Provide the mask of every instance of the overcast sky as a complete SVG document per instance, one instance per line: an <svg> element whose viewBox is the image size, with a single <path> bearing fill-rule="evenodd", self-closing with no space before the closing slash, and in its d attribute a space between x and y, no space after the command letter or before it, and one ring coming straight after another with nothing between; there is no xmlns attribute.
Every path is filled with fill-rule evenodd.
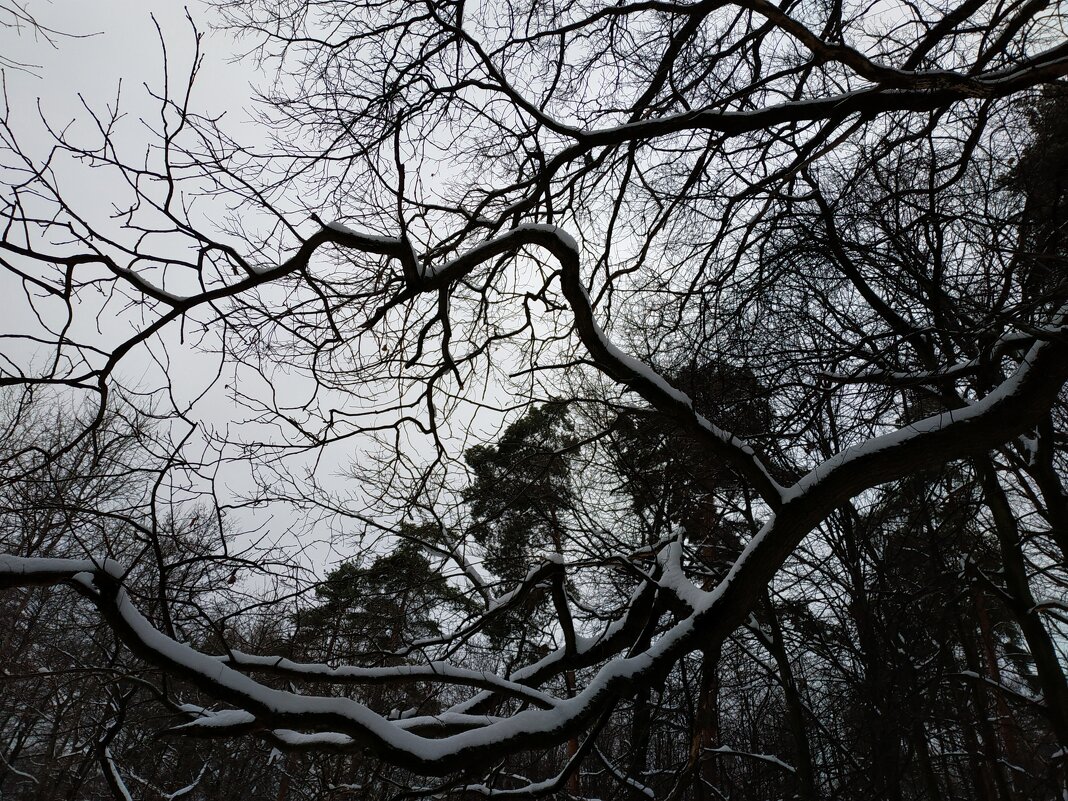
<svg viewBox="0 0 1068 801"><path fill-rule="evenodd" d="M126 116L119 138L125 157L134 161L152 137L138 119L159 124L159 105L146 87L159 94L164 82L164 42L174 92L183 90L194 51L194 33L182 5L165 0L69 2L30 1L27 8L40 25L58 32L45 38L26 26L16 28L0 17L0 51L8 61L28 66L4 69L10 124L22 146L39 158L52 146L41 124L42 115L56 131L75 121L74 134L92 138L88 108L102 114L113 105L121 83L121 108ZM212 30L210 8L196 3L188 11L204 36L201 47L204 60L192 100L193 111L212 116L225 112L223 127L242 144L264 142L264 130L251 120L253 84L264 79L250 58L240 58L237 43L226 33ZM217 361L179 343L180 328L173 325L149 345L157 358L164 356L172 362L171 381L180 401L194 397L214 378ZM123 188L101 170L92 170L75 180L62 181L66 195L90 213L107 214ZM144 324L132 309L127 317L101 314L82 306L82 326L73 332L92 340L110 335L111 345ZM0 331L24 333L37 325L19 282L0 275L0 298L7 298ZM320 463L316 478L343 493L360 492L357 483L337 478L343 466L360 458L356 443L350 440L334 448ZM221 428L248 415L227 401L226 376L196 408L194 417ZM164 383L148 353L141 347L125 357L117 373L123 384L149 390ZM249 489L246 463L229 464L222 477L233 490ZM31 373L35 354L28 346L19 354L6 345L9 357ZM280 511L270 524L280 538L294 521L291 515ZM317 549L315 560L319 569L338 557ZM250 382L241 386L247 394L263 393L262 386ZM300 381L287 381L282 389L300 392ZM499 415L487 415L487 432L499 421ZM459 415L484 415L472 406ZM264 522L249 514L247 526ZM452 420L459 427L470 420ZM114 222L103 227L114 231Z"/></svg>
<svg viewBox="0 0 1068 801"><path fill-rule="evenodd" d="M159 94L163 85L165 43L172 87L183 89L194 54L195 34L182 4L163 0L94 0L90 2L50 2L30 0L25 9L40 25L57 33L42 35L29 26L13 24L15 18L0 0L0 51L7 63L3 70L9 123L21 147L40 159L52 145L41 118L57 131L77 119L78 123L71 130L89 135L87 107L101 114L113 106L121 84L121 108L127 117L119 133L126 157L136 161L145 144L137 140L138 132L151 139L138 117L157 124L160 107L146 87ZM208 7L194 3L188 12L204 36L201 46L204 61L192 101L193 110L212 116L225 113L224 128L242 142L262 142L262 132L251 122L252 84L260 77L250 59L235 58L235 42L228 34L212 30ZM177 394L192 397L212 379L218 361L178 344L179 330L174 326L150 346L178 365L172 376ZM109 205L122 191L104 171L95 170L76 181L59 177L65 193L85 210L109 211ZM19 282L0 274L0 296L3 300L0 331L23 334L37 326ZM146 388L162 384L147 353L139 348L125 358L118 373L124 384ZM234 410L227 400L222 381L195 409L200 420L221 427L246 413ZM252 529L266 522L276 538L285 538L293 523L292 515L276 509L268 519L247 512L238 526ZM85 330L90 336L97 325L115 340L129 335L134 319L123 322L106 314L100 323L83 308ZM3 356L27 369L44 360L25 343L17 347L7 340ZM247 474L233 464L221 476L231 489L248 489ZM338 558L317 547L308 555L320 571ZM341 461L325 471L327 479L341 467Z"/></svg>
<svg viewBox="0 0 1068 801"><path fill-rule="evenodd" d="M136 163L153 136L139 118L159 128L159 104L149 93L161 93L164 85L164 42L173 93L184 87L194 53L195 35L182 4L163 0L101 0L55 3L44 0L29 0L25 9L42 27L57 33L41 34L26 24L14 25L12 13L3 14L6 0L0 0L0 51L9 64L3 69L7 120L20 147L33 159L42 160L53 145L44 121L54 130L68 130L78 145L96 142L90 112L106 117L122 88L119 106L125 117L116 131L121 157ZM225 112L225 126L244 142L255 138L256 128L250 121L251 83L258 77L248 59L236 60L232 37L211 29L208 8L197 3L188 10L204 36L201 47L204 61L193 99L194 109L213 116ZM64 194L83 215L110 213L112 203L122 197L122 188L102 169L73 179L59 163L57 179ZM6 286L1 288L8 301L2 325L5 330L25 330L34 324L27 304L16 302ZM115 225L102 219L104 230L115 230Z"/></svg>
<svg viewBox="0 0 1068 801"><path fill-rule="evenodd" d="M47 112L71 111L77 107L79 93L90 102L111 100L120 79L129 84L158 81L162 73L162 54L154 20L159 24L172 59L172 75L181 75L191 59L193 37L183 4L164 0L94 0L90 2L53 2L30 0L25 7L42 26L61 32L50 43L27 26L5 26L0 32L3 52L8 59L31 65L27 70L4 70L12 105L40 99ZM187 10L205 36L206 71L212 79L200 87L200 99L216 109L240 109L250 96L249 83L256 76L247 60L234 61L234 43L227 34L211 30L209 10L204 4L192 4Z"/></svg>

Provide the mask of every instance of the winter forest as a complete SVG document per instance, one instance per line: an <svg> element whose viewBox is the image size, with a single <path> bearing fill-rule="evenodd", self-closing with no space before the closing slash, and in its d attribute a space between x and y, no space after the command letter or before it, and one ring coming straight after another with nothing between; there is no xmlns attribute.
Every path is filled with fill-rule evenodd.
<svg viewBox="0 0 1068 801"><path fill-rule="evenodd" d="M0 0L0 798L15 801L310 801L509 798L620 801L1044 801L1068 797L1068 7L1048 0L212 0L189 7L116 0L89 5ZM125 59L122 74L102 73L105 58Z"/></svg>

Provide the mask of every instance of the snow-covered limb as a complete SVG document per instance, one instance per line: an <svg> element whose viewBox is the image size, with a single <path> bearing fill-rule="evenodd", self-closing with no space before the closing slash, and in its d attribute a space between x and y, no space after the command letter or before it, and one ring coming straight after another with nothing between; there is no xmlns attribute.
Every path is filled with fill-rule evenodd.
<svg viewBox="0 0 1068 801"><path fill-rule="evenodd" d="M8 555L0 565L14 583L25 577L27 583L40 583L40 575L66 581L94 601L115 631L135 653L171 673L184 678L216 698L234 704L239 709L203 714L187 726L190 733L223 734L262 728L270 731L287 745L298 747L314 744L341 747L369 747L391 760L428 773L447 773L454 767L456 758L480 762L510 751L509 741L551 744L566 738L567 729L587 719L593 709L585 696L560 702L551 710L527 710L510 719L470 718L470 722L483 726L440 738L416 735L410 729L430 725L421 719L390 721L351 699L303 695L267 687L221 662L157 631L134 607L123 587L108 570L84 570L88 565L82 560L23 560ZM643 664L641 660L605 673L605 682L618 681ZM437 734L456 730L455 714L437 717ZM604 681L591 689L595 696L605 692Z"/></svg>
<svg viewBox="0 0 1068 801"><path fill-rule="evenodd" d="M38 785L40 784L39 779L33 775L20 770L12 766L2 751L0 751L0 763L4 766L5 770L14 775Z"/></svg>
<svg viewBox="0 0 1068 801"><path fill-rule="evenodd" d="M752 759L768 763L790 773L795 773L796 769L779 758L772 755L753 753L733 749L727 746L721 746L713 748L707 748L703 749L703 753L708 754L717 754Z"/></svg>
<svg viewBox="0 0 1068 801"><path fill-rule="evenodd" d="M468 560L459 547L455 545L421 541L420 545L443 556L456 564L463 575L488 605L494 602L490 584L474 564Z"/></svg>
<svg viewBox="0 0 1068 801"><path fill-rule="evenodd" d="M122 801L133 801L133 797L122 778L111 754L110 748L106 747L103 750L102 766L109 785Z"/></svg>
<svg viewBox="0 0 1068 801"><path fill-rule="evenodd" d="M123 567L115 560L105 557L98 560L88 559L18 557L6 554L0 554L0 588L19 586L48 585L67 579L80 572L95 573L99 571L119 581L125 573Z"/></svg>
<svg viewBox="0 0 1068 801"><path fill-rule="evenodd" d="M565 647L557 648L535 662L517 669L508 677L511 681L534 687L540 686L550 678L569 670L574 670L597 664L627 649L637 636L652 611L656 587L655 582L639 584L632 594L623 614L609 624L595 637L576 636L576 652L570 655ZM484 692L451 708L451 712L466 714L484 710L497 701L494 693Z"/></svg>
<svg viewBox="0 0 1068 801"><path fill-rule="evenodd" d="M420 736L409 730L417 726L425 728L423 720L390 721L351 699L302 695L264 686L215 658L201 653L158 632L134 607L122 585L107 571L85 571L82 560L35 560L24 566L19 558L8 556L2 564L11 577L31 577L36 584L39 574L65 579L95 603L115 631L135 653L171 673L182 677L211 695L239 708L234 710L203 714L188 726L190 733L225 734L253 729L300 733L279 735L286 745L329 744L335 747L368 747L393 761L427 773L448 773L459 759L474 763L489 761L519 748L551 745L566 739L568 734L583 727L593 715L652 664L647 654L610 661L599 673L599 677L574 698L559 701L552 710L529 709L507 719L469 718L482 726L441 737ZM439 716L436 735L456 730L455 715Z"/></svg>
<svg viewBox="0 0 1068 801"><path fill-rule="evenodd" d="M191 716L192 720L172 727L171 732L206 737L233 736L254 732L262 735L285 730L270 729L253 714L241 709L209 710L195 705L185 704L180 706L182 711ZM435 715L388 718L389 722L398 728L415 733L425 732L437 736L444 734L469 730L498 722L503 718L486 715L466 715L446 711ZM330 742L335 746L355 747L358 738L338 732L320 731L312 733L303 733L303 738L293 737L283 738L282 744L294 748L312 748L314 743Z"/></svg>
<svg viewBox="0 0 1068 801"><path fill-rule="evenodd" d="M520 698L542 708L551 708L560 701L555 696L502 678L495 674L463 668L444 662L432 662L422 665L405 665L372 668L352 666L333 667L319 663L300 663L282 657L252 655L232 650L228 655L216 657L225 663L239 670L270 673L296 679L333 683L366 685L424 681L436 681L491 690L502 695Z"/></svg>
<svg viewBox="0 0 1068 801"><path fill-rule="evenodd" d="M468 784L463 786L463 791L487 797L499 798L506 797L534 798L557 792L562 785L554 776L553 778L531 783L521 788L511 789L492 788L484 784Z"/></svg>
<svg viewBox="0 0 1068 801"><path fill-rule="evenodd" d="M170 793L164 794L164 801L173 801L193 791L197 787L207 771L207 765L205 764L194 780L189 784Z"/></svg>
<svg viewBox="0 0 1068 801"><path fill-rule="evenodd" d="M822 462L786 491L788 502L842 483L843 499L863 490L895 479L923 465L933 465L987 451L1031 429L1049 409L1068 376L1068 349L1051 339L1034 344L1021 361L1017 371L982 399L966 407L934 415L847 449Z"/></svg>
<svg viewBox="0 0 1068 801"><path fill-rule="evenodd" d="M867 383L903 387L934 385L963 378L974 374L984 367L997 364L1009 353L1029 348L1037 341L1059 337L1066 333L1063 327L1034 328L1025 332L1015 331L1004 334L996 340L985 355L963 362L950 364L936 370L896 371L874 368L864 369L855 373L844 373L822 372L818 374L820 378L842 384L852 384Z"/></svg>
<svg viewBox="0 0 1068 801"><path fill-rule="evenodd" d="M537 247L548 251L560 265L562 290L574 316L575 330L595 365L611 377L629 386L657 409L693 433L717 455L722 457L751 482L766 503L774 509L780 504L783 491L750 445L696 412L691 398L642 361L620 350L609 338L596 321L590 299L581 280L579 245L570 234L558 226L530 223L519 225L479 244L449 261L432 269L424 268L415 280L406 273L405 288L384 304L363 325L370 329L383 318L389 310L424 293L440 290L464 278L481 265L503 254L515 252L523 247ZM353 232L332 227L327 229L332 236L323 239L340 245L400 258L404 251L399 240L362 239ZM351 241L343 238L353 234Z"/></svg>
<svg viewBox="0 0 1068 801"><path fill-rule="evenodd" d="M685 393L677 389L647 364L623 352L612 343L595 319L593 307L581 277L579 253L570 237L556 236L537 242L553 254L561 268L561 289L571 308L576 332L596 366L610 377L629 386L660 412L692 434L716 456L722 458L751 484L764 501L773 509L777 509L783 500L783 488L771 475L768 469L751 445L733 434L717 426L695 410L692 399Z"/></svg>
<svg viewBox="0 0 1068 801"><path fill-rule="evenodd" d="M698 109L584 133L580 145L587 147L614 145L687 131L705 130L734 135L760 130L790 122L824 119L830 116L902 110L914 111L933 110L970 97L997 97L1007 95L1026 87L1037 80L1051 79L1068 74L1068 45L1060 45L1031 57L1023 67L972 76L943 71L897 73L894 83L903 80L897 88L881 85L817 98L794 100L744 111L724 111L717 109Z"/></svg>
<svg viewBox="0 0 1068 801"><path fill-rule="evenodd" d="M986 397L965 408L933 416L830 458L783 493L751 450L700 423L687 400L655 375L613 349L596 323L578 273L578 256L573 240L548 226L523 226L480 249L479 258L525 245L545 247L561 262L561 279L581 338L600 369L633 387L665 415L701 434L708 446L776 503L777 511L748 543L723 580L709 592L688 592L671 572L679 553L668 548L660 567L669 572L667 583L691 607L646 648L632 652L637 633L649 619L657 590L644 583L624 617L594 644L580 639L533 665L492 681L477 702L434 719L391 721L351 699L302 695L265 686L214 657L202 654L154 629L134 607L121 584L122 571L112 563L86 560L0 558L0 587L68 582L96 604L113 629L135 653L166 671L183 678L211 696L237 708L229 718L196 724L190 728L223 732L250 725L290 747L368 748L386 759L416 771L433 774L451 773L456 764L485 765L516 751L553 746L579 734L623 698L653 683L687 653L727 637L749 614L769 581L803 537L844 501L869 488L950 460L986 451L1032 428L1048 411L1068 377L1068 346L1057 339L1037 342L1026 355L1016 373ZM598 668L573 698L556 700L549 709L525 709L505 719L479 715L478 704L520 684L529 687L576 665ZM431 281L450 280L481 262L473 258L438 274ZM542 580L562 573L562 564L546 561ZM347 236L330 228L332 236Z"/></svg>
<svg viewBox="0 0 1068 801"><path fill-rule="evenodd" d="M600 762L619 783L630 788L655 801L656 797L655 791L651 788L623 772L607 757L599 749L595 747L593 752Z"/></svg>
<svg viewBox="0 0 1068 801"><path fill-rule="evenodd" d="M1047 702L1040 696L1035 696L1007 686L987 676L983 676L974 671L964 670L947 676L955 675L970 682L980 682L1001 692L1041 711L1047 709Z"/></svg>
<svg viewBox="0 0 1068 801"><path fill-rule="evenodd" d="M686 574L682 561L683 555L682 533L680 529L675 540L668 544L658 555L658 560L661 566L661 574L658 581L659 586L669 591L692 610L698 608L706 601L707 594L695 585Z"/></svg>
<svg viewBox="0 0 1068 801"><path fill-rule="evenodd" d="M393 656L404 657L425 648L457 641L473 635L482 629L490 622L510 609L514 609L526 599L535 588L547 582L556 582L563 574L563 565L553 559L547 559L530 569L522 581L510 591L499 596L494 596L486 589L484 596L487 602L487 609L472 622L449 635L429 637L413 641L404 648L394 652Z"/></svg>
<svg viewBox="0 0 1068 801"><path fill-rule="evenodd" d="M531 589L563 571L563 564L555 559L547 558L531 568L517 586L508 592L495 597L486 609L487 613L494 613L512 606L523 598Z"/></svg>
<svg viewBox="0 0 1068 801"><path fill-rule="evenodd" d="M248 731L256 725L256 717L247 711L230 709L215 711L189 704L184 704L179 706L184 713L194 716L192 720L186 723L177 725L174 730L223 732Z"/></svg>

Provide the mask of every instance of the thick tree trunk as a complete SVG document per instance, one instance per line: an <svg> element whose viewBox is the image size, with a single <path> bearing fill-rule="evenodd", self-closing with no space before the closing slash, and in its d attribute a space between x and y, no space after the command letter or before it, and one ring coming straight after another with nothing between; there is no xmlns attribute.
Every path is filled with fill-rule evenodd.
<svg viewBox="0 0 1068 801"><path fill-rule="evenodd" d="M991 722L991 709L987 684L981 679L969 682L971 690L980 741L978 746L983 756L981 768L983 792L991 798L1000 798L1004 801L1010 801L1013 796L1001 757L996 731ZM967 669L980 678L985 675L972 632L967 625L961 625L960 639L965 657ZM966 730L970 732L970 728L965 724Z"/></svg>
<svg viewBox="0 0 1068 801"><path fill-rule="evenodd" d="M1028 579L1026 563L1017 524L1007 497L997 478L995 469L989 458L981 457L976 460L985 498L992 515L1001 553L1005 587L1009 596L1005 604L1016 619L1032 657L1054 733L1060 746L1059 780L1063 786L1066 782L1066 754L1068 750L1068 685L1053 642L1041 619Z"/></svg>
<svg viewBox="0 0 1068 801"><path fill-rule="evenodd" d="M715 787L721 785L721 773L719 760L705 757L705 749L716 747L720 741L719 712L719 662L721 654L721 647L718 643L703 650L696 712L691 737L689 764L699 782L703 782ZM698 795L704 797L703 791Z"/></svg>
<svg viewBox="0 0 1068 801"><path fill-rule="evenodd" d="M1052 422L1048 417L1038 428L1037 451L1033 465L1029 465L1029 471L1038 485L1045 507L1045 515L1050 525L1050 537L1057 543L1063 561L1068 561L1068 496L1054 464L1054 436Z"/></svg>
<svg viewBox="0 0 1068 801"><path fill-rule="evenodd" d="M985 597L980 591L974 594L974 603L986 668L991 679L1000 687L1003 682L993 632ZM998 691L993 694L998 724L998 729L1007 759L1013 764L1019 764L1019 751L1010 710L1003 691Z"/></svg>
<svg viewBox="0 0 1068 801"><path fill-rule="evenodd" d="M927 795L928 801L942 801L943 797L936 772L933 768L927 732L920 721L916 720L914 724L913 735L916 751L916 756Z"/></svg>
<svg viewBox="0 0 1068 801"><path fill-rule="evenodd" d="M796 778L795 797L803 801L816 801L818 797L815 782L812 755L805 720L805 709L786 649L781 627L770 598L765 595L763 616L768 623L769 635L759 637L775 661L786 704L788 724L795 744L795 774Z"/></svg>

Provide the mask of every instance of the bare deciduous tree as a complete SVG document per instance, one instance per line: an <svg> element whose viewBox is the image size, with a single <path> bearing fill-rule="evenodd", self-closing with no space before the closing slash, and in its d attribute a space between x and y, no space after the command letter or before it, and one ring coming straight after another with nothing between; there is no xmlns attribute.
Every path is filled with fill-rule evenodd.
<svg viewBox="0 0 1068 801"><path fill-rule="evenodd" d="M1068 69L1062 10L1044 3L887 6L701 2L340 2L233 2L219 8L275 80L264 92L267 144L245 145L192 106L196 81L160 92L148 153L126 153L118 109L78 127L57 128L44 156L23 145L5 120L2 264L37 322L20 339L37 357L5 360L2 385L59 388L93 399L96 416L36 459L41 471L84 445L119 400L140 404L183 434L157 471L212 491L214 470L240 462L256 483L240 500L213 493L220 508L291 504L310 519L415 543L409 562L430 565L465 599L432 628L351 665L300 662L300 654L245 654L217 627L217 653L181 640L168 617L170 571L209 554L157 553L158 599L152 622L127 588L127 567L104 555L0 556L0 586L68 585L86 599L133 654L198 694L178 732L209 737L251 735L283 750L368 753L400 768L414 792L532 796L584 792L582 771L604 773L624 792L668 797L724 782L732 758L793 775L792 791L810 799L856 769L817 770L856 756L840 737L822 754L798 660L818 658L802 633L828 625L784 579L838 548L855 619L838 629L888 648L872 627L886 609L863 598L887 551L862 542L893 517L888 491L907 505L927 480L936 496L973 493L977 518L998 544L998 575L972 562L977 598L998 597L1024 638L1042 695L1034 700L1063 756L1068 752L1068 693L1044 590L1063 581L1062 394L1067 368L1062 187L1035 175ZM579 420L552 456L575 458L573 498L545 504L555 541L520 580L484 559L486 509L471 520L462 455L484 435L482 425L564 407ZM722 742L733 723L759 714L720 678L721 664L782 707L795 766ZM669 687L696 688L686 754L668 781L652 780L643 726L677 726L658 713L652 697ZM928 798L953 789L929 767L939 755L920 715L889 722L874 744L905 736ZM625 497L642 469L667 470L655 491L702 493L702 521L649 517L657 503ZM1000 645L969 628L957 633L982 703L1012 689L996 677ZM671 466L664 446L633 449L662 463L627 467L602 457L628 420L642 419L679 452ZM351 469L359 497L339 497L315 469L351 442L377 442ZM873 649L833 669L861 670L884 706L897 703L881 681L927 686L900 665L879 678ZM249 413L240 434L195 423L210 401L226 397ZM405 711L377 708L375 685L406 685L435 699ZM979 732L989 765L1012 748L1011 721ZM192 400L185 348L211 354L212 371ZM541 775L511 773L501 765L550 748L557 757ZM993 798L1015 792L1010 778L977 770L974 785ZM107 187L110 214L72 190L78 180ZM485 632L526 615L530 625L487 649ZM121 367L139 359L151 366L150 388L124 381ZM957 483L936 478L951 461L970 473ZM905 798L902 783L876 777L877 791ZM720 388L694 380L711 369Z"/></svg>

